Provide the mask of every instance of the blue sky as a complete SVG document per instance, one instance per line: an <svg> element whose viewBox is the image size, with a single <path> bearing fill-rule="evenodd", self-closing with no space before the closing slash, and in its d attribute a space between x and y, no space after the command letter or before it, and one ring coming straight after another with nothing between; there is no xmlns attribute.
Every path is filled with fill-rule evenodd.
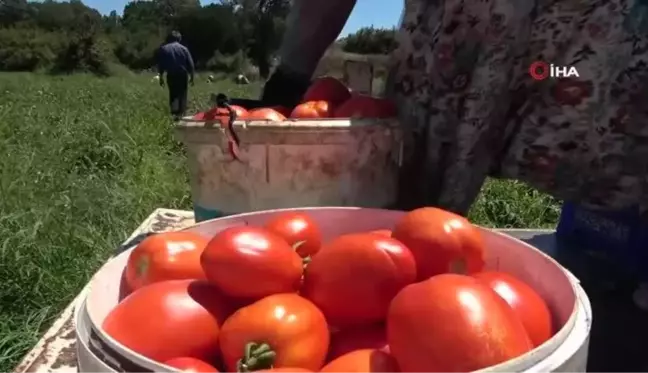
<svg viewBox="0 0 648 373"><path fill-rule="evenodd" d="M399 21L403 4L403 0L357 0L357 4L346 25L342 32L341 36L351 33L364 26L385 27L393 27ZM120 14L128 0L82 0L85 4L98 10L102 13L107 14L113 10L117 10ZM210 1L200 0L204 4L211 2Z"/></svg>

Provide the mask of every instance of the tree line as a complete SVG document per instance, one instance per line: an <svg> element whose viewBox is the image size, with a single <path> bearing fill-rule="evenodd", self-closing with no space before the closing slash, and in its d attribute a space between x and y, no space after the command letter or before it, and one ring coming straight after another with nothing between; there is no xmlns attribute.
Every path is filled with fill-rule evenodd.
<svg viewBox="0 0 648 373"><path fill-rule="evenodd" d="M266 0L260 8L257 0L223 0L202 7L199 0L136 0L128 3L119 15L115 10L106 16L76 0L67 2L14 0L0 0L0 71L33 71L42 70L58 73L84 71L108 76L120 65L133 70L143 70L155 67L154 54L169 31L174 28L183 34L183 43L190 49L198 69L229 73L244 73L266 77L270 70L285 27L285 20L290 8L290 0ZM394 30L365 28L339 42L343 51L367 54L387 54L395 47Z"/></svg>

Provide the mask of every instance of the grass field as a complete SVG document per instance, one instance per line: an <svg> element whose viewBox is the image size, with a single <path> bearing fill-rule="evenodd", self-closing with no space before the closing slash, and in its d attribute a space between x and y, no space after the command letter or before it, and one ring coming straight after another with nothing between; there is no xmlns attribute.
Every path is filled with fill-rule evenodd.
<svg viewBox="0 0 648 373"><path fill-rule="evenodd" d="M51 77L34 74L0 74L0 280L0 371L11 370L58 314L73 298L90 276L111 253L154 208L161 207L188 209L190 205L188 178L182 149L173 139L169 120L166 114L166 93L147 76L132 76L104 79L81 75L66 77ZM482 197L474 206L471 216L474 222L491 226L523 227L554 226L559 209L553 200L518 183L491 181L484 188ZM258 95L258 84L242 88L226 82L210 85L199 80L191 93L191 109L204 108L210 93L221 92L240 97Z"/></svg>

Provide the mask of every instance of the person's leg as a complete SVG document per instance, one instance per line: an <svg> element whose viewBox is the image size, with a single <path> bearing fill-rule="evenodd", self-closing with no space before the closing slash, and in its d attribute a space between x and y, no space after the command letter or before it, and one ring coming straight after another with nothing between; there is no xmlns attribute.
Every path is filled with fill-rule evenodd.
<svg viewBox="0 0 648 373"><path fill-rule="evenodd" d="M300 101L320 60L328 47L332 44L339 35L355 5L356 0L329 0L323 1L295 0L287 20L287 24L279 54L280 64L269 80L264 88L262 99L267 105L277 105L294 106Z"/></svg>
<svg viewBox="0 0 648 373"><path fill-rule="evenodd" d="M169 74L167 77L167 82L169 90L169 100L171 113L176 119L182 117L186 113L188 88L188 77L184 74Z"/></svg>
<svg viewBox="0 0 648 373"><path fill-rule="evenodd" d="M481 3L477 2L468 7L457 0L448 0L430 3L424 0L409 0L399 38L400 45L395 55L395 66L390 78L390 96L396 100L400 118L408 141L400 184L401 207L408 209L424 206L436 206L464 215L468 213L493 165L499 158L508 124L504 119L511 102L510 73L517 50L527 45L529 34L527 17L531 9L509 0ZM449 29L453 32L436 33L440 29Z"/></svg>
<svg viewBox="0 0 648 373"><path fill-rule="evenodd" d="M167 85L169 93L169 106L171 115L177 116L179 103L178 100L179 95L178 94L178 82L175 75L169 74L167 76Z"/></svg>

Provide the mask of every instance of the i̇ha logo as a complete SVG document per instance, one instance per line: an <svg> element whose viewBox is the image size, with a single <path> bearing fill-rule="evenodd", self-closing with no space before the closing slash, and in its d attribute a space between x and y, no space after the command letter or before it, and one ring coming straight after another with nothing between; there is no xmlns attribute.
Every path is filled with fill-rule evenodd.
<svg viewBox="0 0 648 373"><path fill-rule="evenodd" d="M541 61L536 61L531 64L529 68L529 73L531 77L535 80L539 81L547 79L549 77L554 78L558 78L579 77L579 74L577 70L574 66L558 66Z"/></svg>

